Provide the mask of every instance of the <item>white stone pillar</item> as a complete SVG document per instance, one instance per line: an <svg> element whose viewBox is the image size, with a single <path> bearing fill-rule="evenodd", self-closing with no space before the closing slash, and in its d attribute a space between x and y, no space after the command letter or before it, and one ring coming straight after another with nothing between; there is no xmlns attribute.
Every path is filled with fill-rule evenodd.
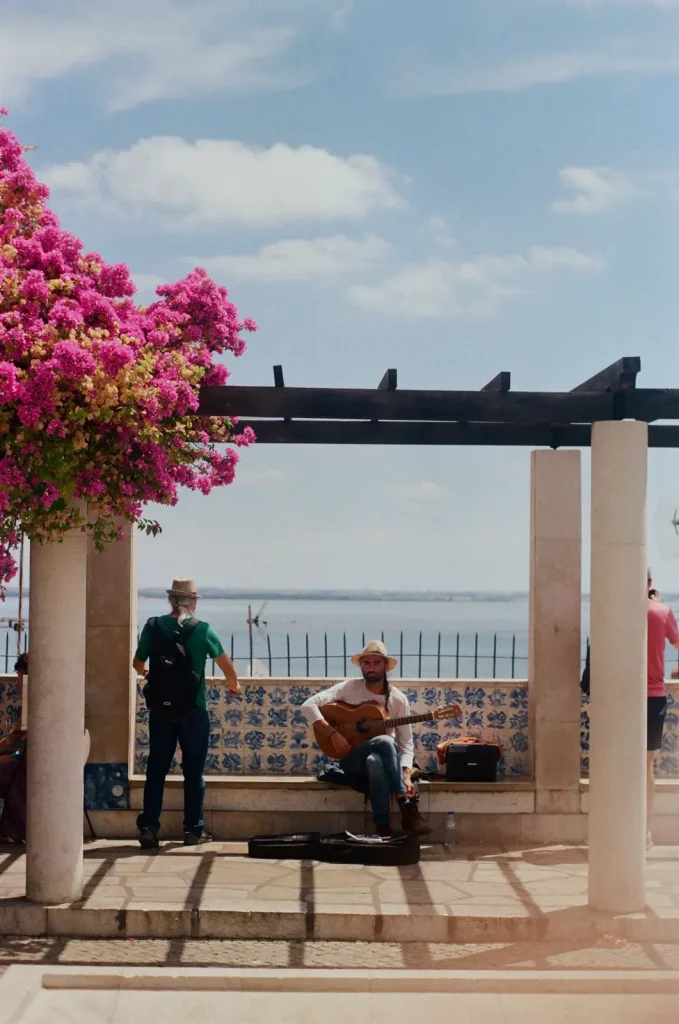
<svg viewBox="0 0 679 1024"><path fill-rule="evenodd" d="M592 425L591 548L591 624L590 785L589 808L589 904L595 909L617 913L638 912L645 907L646 699L647 626L646 597L646 506L648 427L644 422L612 421Z"/></svg>
<svg viewBox="0 0 679 1024"><path fill-rule="evenodd" d="M581 458L578 450L540 450L531 453L530 579L529 612L529 697L533 777L535 781L535 809L538 814L580 814L580 692L581 594Z"/></svg>
<svg viewBox="0 0 679 1024"><path fill-rule="evenodd" d="M68 902L81 898L83 881L83 751L85 670L87 535L79 530L67 534L62 543L32 544L30 562L30 697L28 715L27 862L27 895L30 900L46 904Z"/></svg>

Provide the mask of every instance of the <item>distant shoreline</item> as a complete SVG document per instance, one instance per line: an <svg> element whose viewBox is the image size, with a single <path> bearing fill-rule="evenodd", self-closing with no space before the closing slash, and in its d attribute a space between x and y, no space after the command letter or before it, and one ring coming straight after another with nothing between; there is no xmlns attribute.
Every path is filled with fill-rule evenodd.
<svg viewBox="0 0 679 1024"><path fill-rule="evenodd" d="M256 602L273 601L318 601L337 602L344 601L440 603L511 603L528 601L529 592L499 592L467 591L463 592L423 591L331 590L286 590L282 589L258 590L230 588L200 587L201 597L207 600L235 600ZM166 587L140 587L137 592L138 598L151 599L163 599L166 595ZM669 593L662 595L664 600L679 601L679 594ZM17 588L9 588L6 592L7 597L16 598L19 594ZM589 593L582 593L582 600L589 602ZM29 592L25 589L24 598L29 597Z"/></svg>
<svg viewBox="0 0 679 1024"><path fill-rule="evenodd" d="M387 591L303 590L246 590L200 587L201 598L212 600L234 600L271 601L278 600L293 601L297 600L336 601L462 602L502 602L527 600L528 594L518 593L448 592ZM137 596L147 598L163 598L167 595L165 588L139 588Z"/></svg>
<svg viewBox="0 0 679 1024"><path fill-rule="evenodd" d="M272 601L345 601L465 603L505 603L527 601L529 596L527 592L447 592L431 591L325 590L255 590L202 587L200 591L202 598L212 600ZM139 588L138 597L157 599L165 597L167 591L163 588ZM583 595L587 600L589 595Z"/></svg>

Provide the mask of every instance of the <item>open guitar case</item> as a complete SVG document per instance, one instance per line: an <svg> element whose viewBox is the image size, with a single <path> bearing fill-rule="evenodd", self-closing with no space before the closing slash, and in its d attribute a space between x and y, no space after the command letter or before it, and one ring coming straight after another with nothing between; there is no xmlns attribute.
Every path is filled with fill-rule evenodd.
<svg viewBox="0 0 679 1024"><path fill-rule="evenodd" d="M385 838L344 832L323 836L317 832L270 836L256 836L249 840L248 849L249 856L254 858L314 860L335 863L359 864L385 866L398 866L418 863L420 859L420 845L417 837L404 832Z"/></svg>

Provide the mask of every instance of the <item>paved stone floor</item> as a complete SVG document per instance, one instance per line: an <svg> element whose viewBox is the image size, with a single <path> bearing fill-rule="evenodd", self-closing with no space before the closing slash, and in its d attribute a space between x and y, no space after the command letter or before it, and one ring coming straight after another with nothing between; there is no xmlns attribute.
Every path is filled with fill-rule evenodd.
<svg viewBox="0 0 679 1024"><path fill-rule="evenodd" d="M420 864L401 868L249 859L245 843L213 843L196 850L170 841L154 852L144 852L132 841L96 841L85 846L85 905L125 907L135 902L183 909L197 907L246 909L254 904L296 909L302 904L313 908L371 906L378 912L395 905L412 909L438 906L453 912L477 910L495 915L535 914L587 906L587 851L577 847L537 847L515 851L485 848L474 849L425 846ZM656 847L648 856L648 905L654 911L679 911L679 847ZM0 900L25 895L25 860L23 848L0 846Z"/></svg>
<svg viewBox="0 0 679 1024"><path fill-rule="evenodd" d="M130 968L15 966L0 981L0 1024L126 1024L155 1017L169 1024L186 1024L190 1021L235 1020L250 1024L274 1020L283 1024L316 1024L320 1019L328 1024L398 1024L416 1019L453 1020L458 1024L598 1024L665 1024L676 1019L679 979L663 970L651 976L642 972L491 971L378 971L248 970L173 968Z"/></svg>
<svg viewBox="0 0 679 1024"><path fill-rule="evenodd" d="M129 967L134 966L181 967L355 969L412 970L478 970L642 971L679 971L679 944L640 944L604 935L594 943L554 942L480 943L463 944L441 943L400 943L209 940L176 939L172 940L89 940L66 938L7 938L0 940L0 974L13 964Z"/></svg>
<svg viewBox="0 0 679 1024"><path fill-rule="evenodd" d="M94 938L138 936L145 938L299 939L464 942L577 938L590 943L605 932L608 919L597 923L587 911L587 852L583 847L536 847L512 851L425 846L420 864L400 868L248 859L245 843L213 843L198 850L168 841L159 851L144 853L131 841L98 841L85 846L85 895L79 904L47 911L21 902L25 892L25 858L23 849L8 847L0 850L0 905L4 934L82 935ZM641 942L679 942L679 848L658 846L648 856L648 905L646 913L617 919L610 931ZM16 926L19 917L31 926Z"/></svg>

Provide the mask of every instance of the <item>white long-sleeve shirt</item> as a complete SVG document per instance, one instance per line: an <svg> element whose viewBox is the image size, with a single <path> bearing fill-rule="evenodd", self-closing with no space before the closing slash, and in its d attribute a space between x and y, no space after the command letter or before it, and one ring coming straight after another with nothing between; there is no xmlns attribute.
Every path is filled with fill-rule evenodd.
<svg viewBox="0 0 679 1024"><path fill-rule="evenodd" d="M337 683L325 690L311 696L302 705L311 726L318 721L324 720L320 707L326 704L339 701L355 706L369 701L384 706L385 697L368 689L363 679L349 679ZM402 767L412 767L414 754L412 727L408 725L402 725L394 729L388 730L388 734L394 736ZM388 717L393 718L407 717L410 713L408 699L401 691L390 685L389 694Z"/></svg>

